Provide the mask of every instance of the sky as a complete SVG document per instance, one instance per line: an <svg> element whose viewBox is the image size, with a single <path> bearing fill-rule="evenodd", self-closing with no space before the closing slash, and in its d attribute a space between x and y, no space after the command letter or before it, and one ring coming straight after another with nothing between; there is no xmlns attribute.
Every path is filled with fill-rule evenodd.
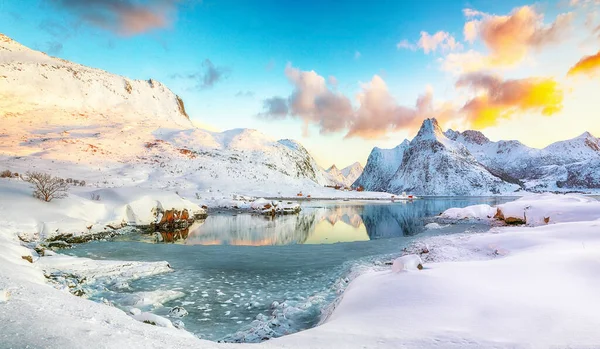
<svg viewBox="0 0 600 349"><path fill-rule="evenodd" d="M217 131L235 128L254 128L276 139L291 138L300 141L324 168L334 163L341 168L359 160L364 165L373 147L391 148L414 136L424 118L436 117L443 128L482 130L491 140L515 139L533 147L543 147L553 142L575 137L587 131L600 137L600 0L567 0L532 2L512 0L348 1L202 0L0 0L0 32L30 47L58 57L136 79L158 79L183 98L188 114L197 126Z"/></svg>

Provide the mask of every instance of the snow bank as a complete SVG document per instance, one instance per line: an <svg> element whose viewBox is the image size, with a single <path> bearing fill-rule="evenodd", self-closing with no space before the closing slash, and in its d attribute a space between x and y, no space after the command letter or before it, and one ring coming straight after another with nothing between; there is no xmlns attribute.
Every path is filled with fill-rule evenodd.
<svg viewBox="0 0 600 349"><path fill-rule="evenodd" d="M398 258L393 261L392 267L392 271L397 273L404 271L412 271L419 270L423 269L423 263L421 259L418 255L412 254L410 255L406 255Z"/></svg>
<svg viewBox="0 0 600 349"><path fill-rule="evenodd" d="M500 212L506 219L510 217L516 217L523 218L527 225L534 226L542 225L550 223L573 222L600 219L600 202L593 198L577 194L568 194L564 195L547 193L547 194L532 195L521 198L515 201L497 206Z"/></svg>
<svg viewBox="0 0 600 349"><path fill-rule="evenodd" d="M484 220L493 218L496 212L496 209L488 205L484 204L476 205L461 208L451 208L445 211L441 214L440 218L461 220L464 219L471 219Z"/></svg>
<svg viewBox="0 0 600 349"><path fill-rule="evenodd" d="M28 183L18 180L1 180L0 185L0 194L2 198L0 209L15 225L15 231L23 237L33 240L48 238L63 234L71 234L75 236L95 233L112 230L106 226L119 227L123 224L148 225L155 221L157 208L164 209L188 210L192 214L206 214L205 210L188 200L183 199L174 193L133 187L93 190L86 188L72 188L68 197L61 199L56 199L48 203L33 198L31 194L32 190ZM100 201L91 199L92 193L100 197Z"/></svg>
<svg viewBox="0 0 600 349"><path fill-rule="evenodd" d="M468 219L489 220L494 218L502 220L508 223L522 223L532 226L537 226L546 224L600 219L600 202L593 198L577 194L555 194L548 193L544 194L534 194L523 197L515 201L492 207L488 205L476 205L463 208L452 208L445 211L438 218L456 220Z"/></svg>
<svg viewBox="0 0 600 349"><path fill-rule="evenodd" d="M596 257L600 251L600 221L588 221L575 223L562 223L539 227L495 228L494 233L448 236L443 238L452 241L456 248L471 251L477 250L486 259L428 263L425 269L412 273L371 272L363 275L351 282L336 310L324 325L307 331L269 341L283 347L299 347L304 343L316 348L341 347L397 348L402 347L427 348L455 348L576 347L600 342L599 326L600 296L596 291L600 286L600 260ZM505 251L500 254L486 251ZM586 221L594 217L585 216Z"/></svg>

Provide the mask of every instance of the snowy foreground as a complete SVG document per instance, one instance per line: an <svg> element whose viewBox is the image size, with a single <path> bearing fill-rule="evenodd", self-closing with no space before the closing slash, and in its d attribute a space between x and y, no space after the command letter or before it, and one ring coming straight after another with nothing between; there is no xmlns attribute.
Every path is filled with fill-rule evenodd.
<svg viewBox="0 0 600 349"><path fill-rule="evenodd" d="M576 195L558 196L545 194L528 197L494 208L480 206L444 212L444 221L481 219L493 220L500 207L504 214L528 217L526 225L515 227L496 227L487 233L423 237L408 253L421 253L424 269L415 268L416 255L405 258L408 271L367 272L352 281L331 316L319 327L288 336L253 345L268 348L443 348L594 346L600 345L600 293L600 201ZM40 228L40 221L30 218L53 220L52 228L60 229L61 219L53 219L51 211L42 216L42 208L1 200L0 207L5 213L0 221L0 347L63 348L224 348L241 346L204 341L183 330L174 328L170 320L145 314L130 315L118 309L74 296L49 284L44 274L60 271L106 282L122 282L170 270L167 263L100 261L56 255L38 257L30 248L23 247L16 234ZM132 300L132 304L160 301L172 296L164 293ZM151 326L133 318L149 320L160 326ZM115 218L117 210L105 211L105 216ZM32 256L33 264L21 256ZM73 224L73 219L64 219L66 223ZM12 199L20 196L13 192Z"/></svg>

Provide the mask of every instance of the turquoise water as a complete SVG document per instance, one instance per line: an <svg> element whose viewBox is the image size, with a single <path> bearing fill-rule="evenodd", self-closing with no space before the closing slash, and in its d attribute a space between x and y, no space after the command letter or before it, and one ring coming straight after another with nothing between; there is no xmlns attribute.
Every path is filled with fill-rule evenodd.
<svg viewBox="0 0 600 349"><path fill-rule="evenodd" d="M170 290L183 292L182 297L159 304L146 306L146 310L165 316L173 306L183 306L190 314L181 319L185 324L186 329L205 339L235 342L257 342L316 326L323 317L323 312L342 292L354 271L366 268L384 268L383 263L401 254L402 249L419 237L468 231L484 231L489 228L484 225L453 225L443 229L425 230L424 226L430 218L451 207L462 207L479 203L497 204L513 200L509 198L429 198L412 202L385 203L370 201L357 202L315 201L302 203L303 209L299 215L270 218L249 214L216 213L184 232L149 235L130 234L109 242L96 242L80 245L66 253L89 258L149 261L168 261L175 272L134 281L122 289L107 289L93 295L93 299L105 298L124 308L118 301L125 295L143 291Z"/></svg>

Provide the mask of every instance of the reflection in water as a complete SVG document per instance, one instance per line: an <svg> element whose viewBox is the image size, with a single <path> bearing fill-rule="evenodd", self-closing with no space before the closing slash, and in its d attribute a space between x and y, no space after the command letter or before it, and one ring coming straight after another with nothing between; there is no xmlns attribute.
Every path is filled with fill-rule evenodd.
<svg viewBox="0 0 600 349"><path fill-rule="evenodd" d="M424 230L424 218L435 216L451 207L462 207L474 204L487 203L492 205L509 201L509 198L474 198L441 198L394 202L344 202L326 201L305 202L301 213L296 215L274 216L264 216L252 214L229 214L211 215L205 220L195 222L190 228L179 231L157 233L156 242L174 242L192 245L243 245L250 246L329 243L359 241L408 236L414 236Z"/></svg>

